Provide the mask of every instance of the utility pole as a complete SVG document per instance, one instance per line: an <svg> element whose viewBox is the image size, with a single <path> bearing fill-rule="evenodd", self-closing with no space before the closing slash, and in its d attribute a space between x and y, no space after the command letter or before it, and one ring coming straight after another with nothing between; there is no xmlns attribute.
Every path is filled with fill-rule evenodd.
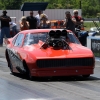
<svg viewBox="0 0 100 100"><path fill-rule="evenodd" d="M79 2L80 9L82 9L82 7L81 0Z"/></svg>

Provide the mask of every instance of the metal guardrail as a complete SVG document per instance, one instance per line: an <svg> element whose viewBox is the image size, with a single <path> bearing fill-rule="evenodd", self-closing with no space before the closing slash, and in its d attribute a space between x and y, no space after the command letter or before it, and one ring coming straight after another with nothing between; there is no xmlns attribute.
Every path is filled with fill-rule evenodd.
<svg viewBox="0 0 100 100"><path fill-rule="evenodd" d="M98 21L98 18L84 18L84 21L90 21L95 20L93 21Z"/></svg>

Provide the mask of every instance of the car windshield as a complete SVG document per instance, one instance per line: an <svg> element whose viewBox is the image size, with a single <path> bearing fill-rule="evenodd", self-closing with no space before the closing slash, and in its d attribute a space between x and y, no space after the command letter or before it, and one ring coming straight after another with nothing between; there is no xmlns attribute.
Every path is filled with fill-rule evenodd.
<svg viewBox="0 0 100 100"><path fill-rule="evenodd" d="M39 41L40 40L44 42L45 42L48 37L48 33L46 32L42 32L44 33L30 33L26 34L25 40L24 41L24 45L26 45L37 44ZM75 43L80 44L80 43L77 38L72 34L74 33L70 33L69 32L68 37L71 43Z"/></svg>

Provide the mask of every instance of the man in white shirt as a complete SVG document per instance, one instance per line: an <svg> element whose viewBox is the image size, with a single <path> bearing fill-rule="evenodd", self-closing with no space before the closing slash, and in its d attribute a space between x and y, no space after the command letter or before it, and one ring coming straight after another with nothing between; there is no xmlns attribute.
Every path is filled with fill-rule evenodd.
<svg viewBox="0 0 100 100"><path fill-rule="evenodd" d="M9 22L10 26L10 29L12 33L11 35L12 37L16 35L18 31L17 28L17 24L13 22Z"/></svg>
<svg viewBox="0 0 100 100"><path fill-rule="evenodd" d="M45 13L42 12L44 11L39 10L37 15L35 16L37 19L37 26L39 29L40 23L40 15ZM47 18L49 17L45 14Z"/></svg>

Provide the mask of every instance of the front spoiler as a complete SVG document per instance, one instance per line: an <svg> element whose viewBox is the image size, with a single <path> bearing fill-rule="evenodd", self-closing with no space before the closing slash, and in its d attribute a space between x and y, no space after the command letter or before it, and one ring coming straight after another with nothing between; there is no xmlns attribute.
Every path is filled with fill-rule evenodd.
<svg viewBox="0 0 100 100"><path fill-rule="evenodd" d="M53 70L55 69L48 70L50 69L46 70L48 69L42 70L43 69L39 70L35 70L31 72L32 77L33 76L42 77L47 77L51 76L49 77L54 76L71 76L84 75L89 75L94 73L94 68L88 68L82 69L84 68L80 69L81 68L77 69L59 69Z"/></svg>

